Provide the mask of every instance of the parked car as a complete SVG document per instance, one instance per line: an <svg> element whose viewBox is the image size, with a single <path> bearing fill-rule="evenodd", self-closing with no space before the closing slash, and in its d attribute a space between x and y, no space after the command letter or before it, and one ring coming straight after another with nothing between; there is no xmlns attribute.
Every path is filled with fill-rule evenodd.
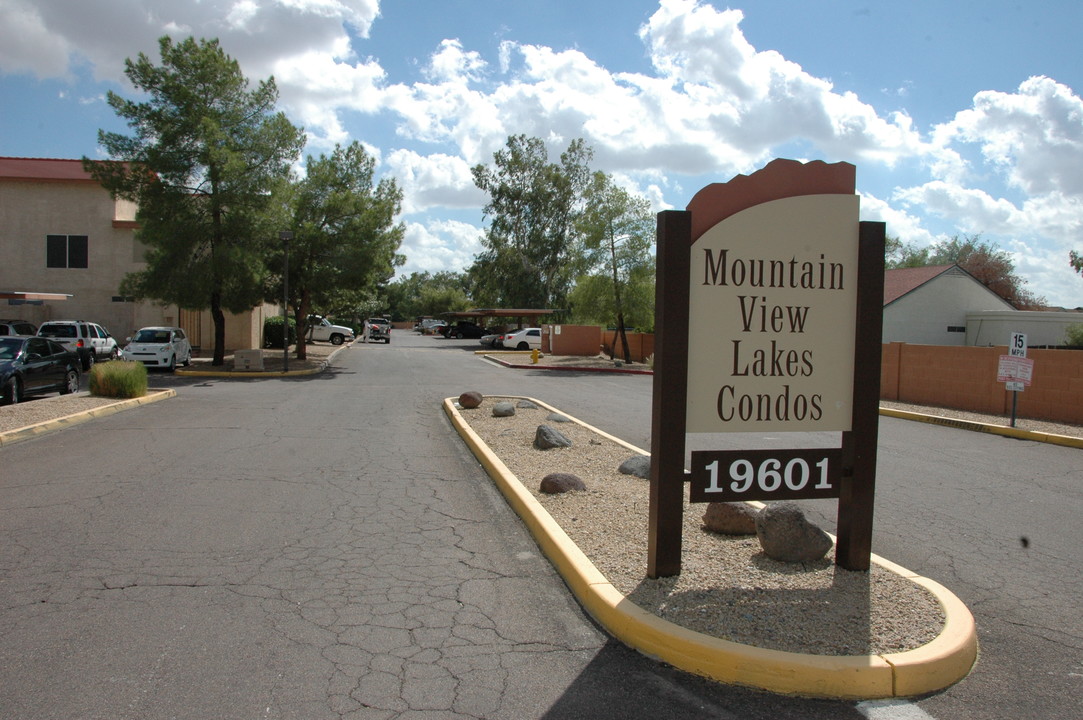
<svg viewBox="0 0 1083 720"><path fill-rule="evenodd" d="M479 341L482 345L491 347L495 347L496 341L501 337L501 333L491 333L482 336Z"/></svg>
<svg viewBox="0 0 1083 720"><path fill-rule="evenodd" d="M317 315L309 315L308 320L308 326L307 337L308 341L320 341L329 342L333 345L341 345L345 342L353 341L355 336L351 328L332 324L327 318Z"/></svg>
<svg viewBox="0 0 1083 720"><path fill-rule="evenodd" d="M416 328L421 334L434 334L440 332L441 329L447 326L447 322L443 320L431 318L425 318L420 322Z"/></svg>
<svg viewBox="0 0 1083 720"><path fill-rule="evenodd" d="M88 371L96 361L116 359L119 357L119 348L114 338L101 326L92 322L73 320L57 320L44 322L38 329L37 335L51 339L61 344L68 349L78 354L84 371Z"/></svg>
<svg viewBox="0 0 1083 720"><path fill-rule="evenodd" d="M21 320L14 319L10 320L0 320L0 336L20 335L23 336L33 336L37 334L38 328L34 324Z"/></svg>
<svg viewBox="0 0 1083 720"><path fill-rule="evenodd" d="M55 392L66 394L77 392L80 387L80 361L78 355L57 342L37 336L9 336L0 337L0 404L9 405L17 403L27 396Z"/></svg>
<svg viewBox="0 0 1083 720"><path fill-rule="evenodd" d="M148 367L165 367L172 371L180 364L187 366L191 364L192 349L183 329L176 327L154 326L140 329L133 336L126 339L126 344L122 351L122 359L141 362Z"/></svg>
<svg viewBox="0 0 1083 720"><path fill-rule="evenodd" d="M466 321L460 321L452 325L447 326L439 331L446 337L460 339L466 338L477 339L489 333L487 329L472 322Z"/></svg>
<svg viewBox="0 0 1083 720"><path fill-rule="evenodd" d="M391 339L391 322L386 318L374 317L367 320L370 326L369 337L369 341L381 341L390 345Z"/></svg>
<svg viewBox="0 0 1083 720"><path fill-rule="evenodd" d="M525 328L513 332L502 335L499 341L502 347L506 349L524 350L533 349L540 349L541 345L541 332L540 328Z"/></svg>

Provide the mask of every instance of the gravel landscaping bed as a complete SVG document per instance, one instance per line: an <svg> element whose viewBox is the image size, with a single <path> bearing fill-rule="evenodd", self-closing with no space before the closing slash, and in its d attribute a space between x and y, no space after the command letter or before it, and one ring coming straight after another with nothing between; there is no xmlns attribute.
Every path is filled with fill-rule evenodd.
<svg viewBox="0 0 1083 720"><path fill-rule="evenodd" d="M633 455L633 451L579 424L548 421L550 410L519 408L513 417L492 417L492 404L506 398L486 397L479 409L459 409L468 424L538 500L605 577L635 604L680 626L720 638L763 648L820 655L860 655L900 652L918 647L934 639L943 628L944 615L936 599L922 587L875 565L869 573L846 571L835 566L833 553L818 563L791 565L765 557L755 536L732 537L705 532L700 521L706 506L685 504L682 571L678 577L649 579L645 576L647 556L648 481L618 473L619 464ZM542 477L553 472L574 473L584 481L588 490L548 496L537 491ZM573 447L540 451L532 447L536 428L547 423L572 440Z"/></svg>

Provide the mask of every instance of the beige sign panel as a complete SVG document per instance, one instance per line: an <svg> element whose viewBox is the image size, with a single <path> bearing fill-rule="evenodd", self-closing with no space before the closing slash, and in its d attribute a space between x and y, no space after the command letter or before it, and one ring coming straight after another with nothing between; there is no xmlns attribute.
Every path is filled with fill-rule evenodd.
<svg viewBox="0 0 1083 720"><path fill-rule="evenodd" d="M851 429L858 264L859 202L857 195L827 194L778 199L746 209L716 224L692 245L690 280L687 433L779 431L846 431Z"/></svg>

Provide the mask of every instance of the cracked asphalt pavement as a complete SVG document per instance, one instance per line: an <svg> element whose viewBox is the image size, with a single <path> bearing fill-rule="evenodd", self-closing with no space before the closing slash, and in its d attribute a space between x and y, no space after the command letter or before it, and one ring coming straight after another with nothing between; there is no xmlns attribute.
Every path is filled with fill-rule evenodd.
<svg viewBox="0 0 1083 720"><path fill-rule="evenodd" d="M660 664L613 641L586 616L440 411L441 400L468 390L537 396L640 447L648 447L651 377L508 370L477 359L470 341L447 341L401 331L391 345L356 345L337 353L328 371L311 377L231 380L153 374L151 386L175 388L178 396L0 448L0 719L267 720L674 718L857 720L874 716L860 703L786 697L712 683ZM1072 717L1080 711L1079 622L1068 586L1080 577L1072 524L1079 452L894 420L881 422L881 470L875 550L975 601L984 654L971 678L894 715L879 707L874 717L1017 718L1020 708L1040 708L1031 717ZM1008 521L994 501L1015 485L1015 466L997 454L1007 447L1028 467L1044 467L1043 485L1011 492L1017 515ZM962 558L977 523L989 532L977 554L999 568L994 574ZM1064 582L1050 587L1025 572L1046 557ZM1024 529L1032 538L1026 566L1017 539ZM1037 530L1037 523L1062 529L1055 538ZM960 507L956 490L974 502Z"/></svg>

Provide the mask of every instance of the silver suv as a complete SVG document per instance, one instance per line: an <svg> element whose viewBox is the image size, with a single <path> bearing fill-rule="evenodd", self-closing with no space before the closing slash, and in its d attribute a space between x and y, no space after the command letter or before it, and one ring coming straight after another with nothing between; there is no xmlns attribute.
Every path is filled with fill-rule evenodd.
<svg viewBox="0 0 1083 720"><path fill-rule="evenodd" d="M88 371L96 361L117 359L119 355L119 348L114 338L101 326L92 322L72 320L57 320L44 322L38 329L38 336L50 338L78 354L84 371Z"/></svg>

